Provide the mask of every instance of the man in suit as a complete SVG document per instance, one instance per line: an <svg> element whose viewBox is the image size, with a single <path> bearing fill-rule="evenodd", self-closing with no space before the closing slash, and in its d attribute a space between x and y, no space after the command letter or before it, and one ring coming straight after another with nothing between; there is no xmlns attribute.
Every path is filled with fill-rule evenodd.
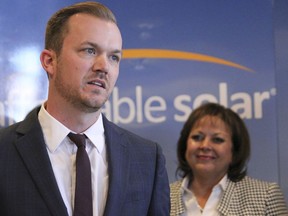
<svg viewBox="0 0 288 216"><path fill-rule="evenodd" d="M121 128L109 121L101 114L101 108L107 100L113 89L118 76L122 47L122 38L114 16L108 8L101 4L94 2L83 2L61 9L52 16L48 22L46 30L45 47L40 56L41 63L48 76L49 83L48 96L47 100L40 106L31 111L24 120L0 131L0 216L60 216L73 215L76 181L75 166L77 147L68 137L68 133L86 134L86 148L91 166L92 203L93 215L121 216L168 215L170 207L169 186L164 157L160 147L157 143L147 140Z"/></svg>

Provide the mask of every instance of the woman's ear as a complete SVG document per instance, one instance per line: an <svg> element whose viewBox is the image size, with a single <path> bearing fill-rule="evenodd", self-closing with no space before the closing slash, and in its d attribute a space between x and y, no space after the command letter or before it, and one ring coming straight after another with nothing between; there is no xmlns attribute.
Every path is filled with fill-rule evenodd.
<svg viewBox="0 0 288 216"><path fill-rule="evenodd" d="M56 64L56 55L54 51L45 49L41 52L40 58L41 64L43 68L47 73L48 77L54 76L53 75L55 70Z"/></svg>

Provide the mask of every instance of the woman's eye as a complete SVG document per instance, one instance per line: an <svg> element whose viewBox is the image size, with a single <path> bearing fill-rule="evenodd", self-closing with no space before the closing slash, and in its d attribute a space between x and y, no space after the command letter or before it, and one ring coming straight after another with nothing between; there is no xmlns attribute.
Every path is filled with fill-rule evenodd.
<svg viewBox="0 0 288 216"><path fill-rule="evenodd" d="M201 141L205 138L204 137L203 135L192 135L191 138L192 140L197 141Z"/></svg>
<svg viewBox="0 0 288 216"><path fill-rule="evenodd" d="M225 142L225 140L224 139L219 137L215 137L214 139L213 137L213 142L217 144L219 144Z"/></svg>

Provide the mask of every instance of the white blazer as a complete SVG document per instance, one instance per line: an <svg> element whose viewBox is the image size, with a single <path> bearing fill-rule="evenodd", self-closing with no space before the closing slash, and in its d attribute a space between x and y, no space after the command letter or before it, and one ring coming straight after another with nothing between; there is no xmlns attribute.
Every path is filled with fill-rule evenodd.
<svg viewBox="0 0 288 216"><path fill-rule="evenodd" d="M233 182L228 179L228 184L226 189L219 203L217 208L221 216L284 216L288 216L288 211L282 191L277 183L266 182L251 178L246 176L245 178L238 182ZM171 209L170 216L178 216L182 214L185 210L184 202L183 201L181 191L181 187L182 179L171 184L170 185L170 189Z"/></svg>

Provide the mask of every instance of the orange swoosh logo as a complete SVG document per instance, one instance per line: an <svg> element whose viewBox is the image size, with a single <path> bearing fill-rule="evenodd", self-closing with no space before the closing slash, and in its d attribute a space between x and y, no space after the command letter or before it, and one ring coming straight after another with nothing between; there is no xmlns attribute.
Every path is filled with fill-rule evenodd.
<svg viewBox="0 0 288 216"><path fill-rule="evenodd" d="M145 58L166 59L170 59L189 60L198 61L212 63L219 64L227 66L232 67L251 72L255 72L251 69L236 63L219 58L211 56L196 53L179 51L170 50L156 49L124 49L123 52L123 59L128 59Z"/></svg>

